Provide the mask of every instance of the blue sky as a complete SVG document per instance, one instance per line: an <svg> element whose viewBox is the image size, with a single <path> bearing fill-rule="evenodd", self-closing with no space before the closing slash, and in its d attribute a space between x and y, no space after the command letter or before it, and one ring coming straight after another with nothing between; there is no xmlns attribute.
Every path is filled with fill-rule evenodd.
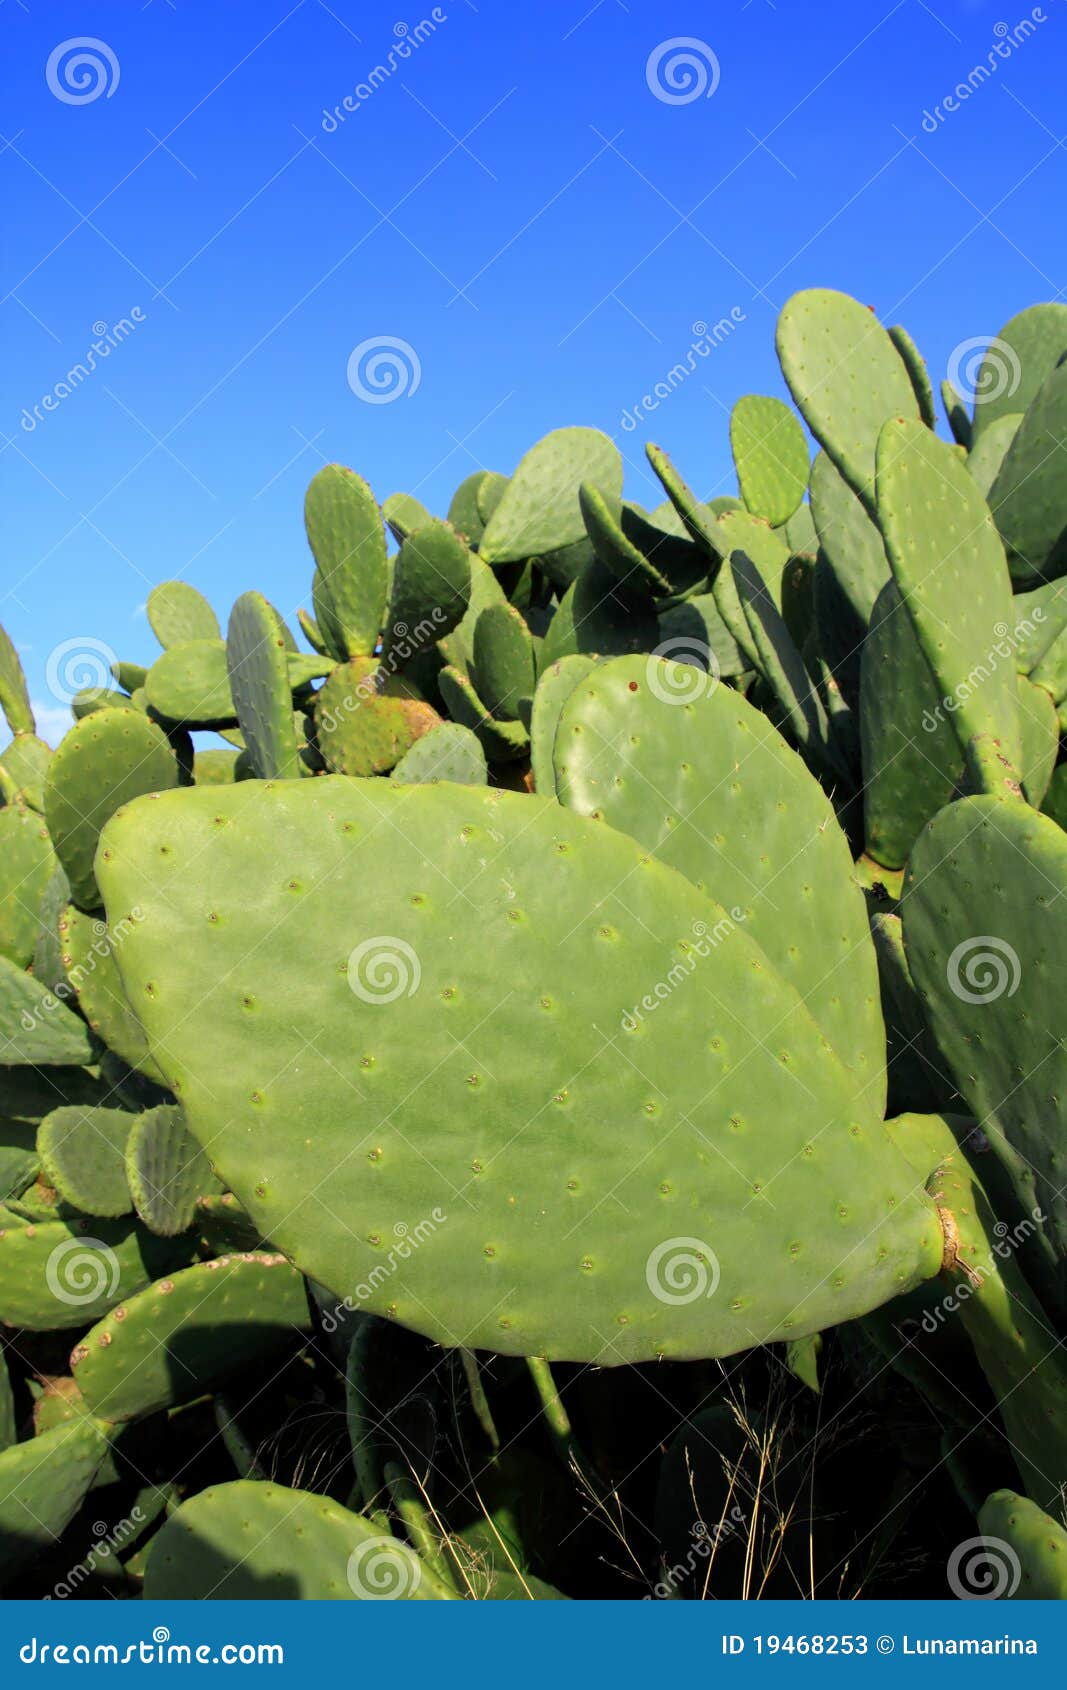
<svg viewBox="0 0 1067 1690"><path fill-rule="evenodd" d="M939 379L962 341L994 335L1009 315L1067 285L1062 217L1067 155L1059 142L1067 14L1064 0L817 0L722 0L714 6L646 0L449 0L435 8L417 0L126 0L4 0L0 16L5 71L3 453L5 530L0 616L22 652L47 734L62 717L46 676L57 644L149 661L155 648L142 608L151 584L178 574L206 591L223 617L236 594L256 585L289 614L308 599L310 569L300 514L305 484L324 461L356 467L380 496L409 490L442 514L455 484L477 466L509 471L525 448L554 426L584 422L612 433L627 457L630 496L657 502L642 450L648 438L666 446L701 495L729 489L728 409L744 391L783 392L772 347L776 310L799 286L839 286L910 329ZM691 348L696 330L732 316L732 327L692 376L631 430L622 418ZM366 360L348 369L354 348L400 341L397 396L368 403ZM66 393L65 374L87 358L102 324L116 344ZM950 111L943 101L977 64L988 67ZM78 69L74 44L88 37L95 66Z"/></svg>

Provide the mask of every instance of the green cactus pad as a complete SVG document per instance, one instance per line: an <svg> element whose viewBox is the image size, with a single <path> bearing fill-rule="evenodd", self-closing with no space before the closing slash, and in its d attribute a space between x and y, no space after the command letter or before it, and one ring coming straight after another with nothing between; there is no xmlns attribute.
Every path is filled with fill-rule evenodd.
<svg viewBox="0 0 1067 1690"><path fill-rule="evenodd" d="M1015 1254L1029 1231L1013 1232L1005 1222L998 1222L981 1181L960 1146L948 1120L935 1115L904 1116L886 1124L888 1132L922 1177L948 1217L946 1234L952 1241L940 1279L954 1293L941 1301L941 1321L958 1321L966 1331L994 1395L1013 1454L1031 1494L1046 1507L1057 1503L1067 1470L1067 1363L1056 1335L1026 1281Z"/></svg>
<svg viewBox="0 0 1067 1690"><path fill-rule="evenodd" d="M475 734L489 763L505 763L521 757L528 748L529 736L522 722L494 719L476 692L470 678L449 664L440 672L438 683L444 705L454 720Z"/></svg>
<svg viewBox="0 0 1067 1690"><path fill-rule="evenodd" d="M37 1220L0 1230L0 1323L39 1332L79 1327L98 1319L123 1298L134 1295L161 1273L188 1260L191 1251L188 1243L156 1238L131 1219L82 1218Z"/></svg>
<svg viewBox="0 0 1067 1690"><path fill-rule="evenodd" d="M471 554L465 543L445 522L433 521L405 539L393 564L392 590L381 655L383 666L399 668L461 624L471 598Z"/></svg>
<svg viewBox="0 0 1067 1690"><path fill-rule="evenodd" d="M487 525L506 492L509 482L508 477L496 472L486 471L479 476L476 494L477 509L483 525Z"/></svg>
<svg viewBox="0 0 1067 1690"><path fill-rule="evenodd" d="M720 510L713 508L724 501L713 501L711 505L701 504L675 468L670 458L660 447L649 443L646 447L646 456L668 495L669 504L679 520L682 532L686 533L714 559L718 560L724 554L714 527ZM661 507L653 515L661 524L667 520ZM740 509L739 501L731 500L728 508Z"/></svg>
<svg viewBox="0 0 1067 1690"><path fill-rule="evenodd" d="M658 623L652 602L646 594L635 595L626 590L598 560L594 559L583 570L562 598L544 639L540 660L542 669L563 656L579 653L601 656L652 649L657 637Z"/></svg>
<svg viewBox="0 0 1067 1690"><path fill-rule="evenodd" d="M478 548L485 525L478 507L478 492L483 480L492 472L476 471L462 481L456 489L449 506L447 519L449 523L467 542L473 548Z"/></svg>
<svg viewBox="0 0 1067 1690"><path fill-rule="evenodd" d="M1019 413L1008 413L1000 418L982 433L966 460L967 468L983 497L988 501L992 487L1003 463L1005 455L1017 431L1022 418Z"/></svg>
<svg viewBox="0 0 1067 1690"><path fill-rule="evenodd" d="M622 488L622 462L615 444L604 434L590 428L563 428L550 433L524 456L489 518L479 545L479 555L492 566L558 549L581 539L585 532L579 501L579 488L584 481L596 485L607 498L619 499Z"/></svg>
<svg viewBox="0 0 1067 1690"><path fill-rule="evenodd" d="M107 708L119 708L134 709L138 707L124 693L104 687L93 687L79 690L71 701L71 711L75 720L79 720L97 710Z"/></svg>
<svg viewBox="0 0 1067 1690"><path fill-rule="evenodd" d="M1067 573L1067 533L1062 492L1067 461L1067 364L1060 364L1048 375L1023 416L989 492L989 506L1006 548L1012 578L1018 587L1029 588Z"/></svg>
<svg viewBox="0 0 1067 1690"><path fill-rule="evenodd" d="M477 737L471 730L453 722L442 722L417 741L405 754L391 772L390 779L401 784L424 784L443 780L473 785L486 785L488 779L485 755Z"/></svg>
<svg viewBox="0 0 1067 1690"><path fill-rule="evenodd" d="M240 1480L201 1491L171 1516L153 1541L146 1567L144 1593L146 1600L253 1600L448 1599L454 1595L407 1546L329 1498L264 1481Z"/></svg>
<svg viewBox="0 0 1067 1690"><path fill-rule="evenodd" d="M56 1109L39 1125L37 1146L44 1175L63 1200L88 1215L115 1218L132 1212L133 1203L125 1172L126 1145L135 1117L123 1109L102 1107L88 1108L75 1106Z"/></svg>
<svg viewBox="0 0 1067 1690"><path fill-rule="evenodd" d="M156 1080L162 1078L148 1053L144 1032L125 996L114 958L112 937L104 920L81 911L70 905L59 916L57 927L65 983L94 1033L129 1066Z"/></svg>
<svg viewBox="0 0 1067 1690"><path fill-rule="evenodd" d="M969 452L972 446L973 436L973 426L961 396L950 381L945 380L940 383L940 390L943 406L954 440Z"/></svg>
<svg viewBox="0 0 1067 1690"><path fill-rule="evenodd" d="M323 637L341 641L341 649L332 653L339 658L372 655L377 643L387 603L389 574L385 534L380 512L369 487L356 473L335 463L319 470L306 491L304 515L308 541L316 563L316 614ZM329 626L324 618L320 603L326 604Z"/></svg>
<svg viewBox="0 0 1067 1690"><path fill-rule="evenodd" d="M786 727L790 738L803 750L813 764L828 773L845 772L832 745L827 717L821 698L764 579L754 562L742 551L732 553L728 576L725 567L716 586L728 577L738 595L759 671L773 692L777 704L776 719Z"/></svg>
<svg viewBox="0 0 1067 1690"><path fill-rule="evenodd" d="M180 580L172 580L158 584L149 595L146 608L149 623L159 642L164 648L202 640L218 641L221 637L221 630L216 615L207 600L194 587Z"/></svg>
<svg viewBox="0 0 1067 1690"><path fill-rule="evenodd" d="M778 528L792 517L803 499L809 476L808 446L801 425L789 407L774 397L753 394L739 398L730 416L730 442L742 498L748 510Z"/></svg>
<svg viewBox="0 0 1067 1690"><path fill-rule="evenodd" d="M621 522L622 504L609 502L596 486L584 483L579 492L580 505L588 536L601 563L611 576L634 591L662 595L672 592L671 582L626 535Z"/></svg>
<svg viewBox="0 0 1067 1690"><path fill-rule="evenodd" d="M821 647L836 674L843 665L846 676L853 677L849 690L853 696L858 692L860 652L878 594L891 575L880 532L859 499L825 452L820 452L813 463L811 478L811 509L821 555L817 565L815 586ZM822 577L828 572L833 581L832 593L826 593Z"/></svg>
<svg viewBox="0 0 1067 1690"><path fill-rule="evenodd" d="M383 517L399 545L418 530L434 520L430 512L414 496L404 493L395 493L386 498L381 508Z"/></svg>
<svg viewBox="0 0 1067 1690"><path fill-rule="evenodd" d="M872 312L847 295L829 289L811 289L793 295L783 308L778 320L776 342L783 373L795 400L811 430L843 476L871 513L875 514L875 454L880 429L888 417L918 417L918 406L909 375L890 337Z"/></svg>
<svg viewBox="0 0 1067 1690"><path fill-rule="evenodd" d="M110 1310L76 1345L71 1356L71 1371L91 1413L112 1423L139 1417L165 1406L194 1398L229 1374L286 1345L309 1325L307 1298L301 1278L281 1255L253 1254L215 1258L164 1277Z"/></svg>
<svg viewBox="0 0 1067 1690"><path fill-rule="evenodd" d="M1023 412L1030 406L1043 383L1067 349L1067 306L1059 303L1043 303L1025 309L1009 320L990 344L976 381L973 426L975 440L1006 413Z"/></svg>
<svg viewBox="0 0 1067 1690"><path fill-rule="evenodd" d="M106 1454L108 1445L101 1429L85 1418L58 1427L24 1443L13 1445L0 1455L0 1581L5 1582L38 1552L51 1548L79 1509Z"/></svg>
<svg viewBox="0 0 1067 1690"><path fill-rule="evenodd" d="M1000 541L986 505L955 451L916 421L888 420L878 443L878 516L894 578L940 693L955 700L949 718L964 754L970 741L986 734L997 742L1012 768L1020 768L1018 706L1012 662L998 662L993 647L1012 626L1011 588ZM980 685L973 681L977 666L984 666Z"/></svg>
<svg viewBox="0 0 1067 1690"><path fill-rule="evenodd" d="M658 620L658 635L654 648L660 655L674 662L690 662L725 679L741 675L746 669L746 660L719 613L713 594L698 594L662 611Z"/></svg>
<svg viewBox="0 0 1067 1690"><path fill-rule="evenodd" d="M6 805L0 811L0 953L20 968L27 966L33 957L39 929L39 914L43 897L56 865L47 829L39 814L18 805Z"/></svg>
<svg viewBox="0 0 1067 1690"><path fill-rule="evenodd" d="M981 797L962 800L941 811L920 837L909 861L902 907L908 962L935 1038L972 1113L1019 1185L1020 1199L1028 1212L1039 1206L1047 1218L1043 1229L1061 1263L1067 1247L1065 1112L1067 1096L1067 1054L1049 1007L1060 1002L1067 945L1067 839L1055 823L1023 804Z"/></svg>
<svg viewBox="0 0 1067 1690"><path fill-rule="evenodd" d="M30 702L23 669L15 648L5 629L0 624L0 706L13 735L27 734L33 736L37 730Z"/></svg>
<svg viewBox="0 0 1067 1690"><path fill-rule="evenodd" d="M901 918L889 910L871 911L871 934L878 962L883 1017L885 1025L888 1092L887 1111L892 1115L912 1110L942 1109L950 1106L956 1090L932 1038L905 957Z"/></svg>
<svg viewBox="0 0 1067 1690"><path fill-rule="evenodd" d="M297 610L297 620L301 629L312 648L318 655L327 655L327 649L320 630L315 620L308 612L301 608Z"/></svg>
<svg viewBox="0 0 1067 1690"><path fill-rule="evenodd" d="M175 1237L192 1225L197 1214L197 1200L203 1195L215 1195L219 1187L206 1156L187 1129L181 1108L164 1104L131 1118L125 1145L125 1177L135 1211L154 1234Z"/></svg>
<svg viewBox="0 0 1067 1690"><path fill-rule="evenodd" d="M474 632L473 660L478 694L493 717L507 721L517 721L533 696L535 681L535 651L529 629L521 614L511 605L488 606L480 616Z"/></svg>
<svg viewBox="0 0 1067 1690"><path fill-rule="evenodd" d="M192 1129L258 1226L313 1279L444 1343L602 1362L724 1353L844 1320L935 1272L943 1252L938 1217L885 1146L873 1101L828 1056L825 1038L741 923L709 961L702 991L697 941L724 915L689 882L622 834L562 810L551 800L459 786L411 787L324 778L309 786L237 787L129 807L111 826L100 858L112 914L138 903L146 915L122 940L121 968ZM679 1237L718 1256L722 1281L714 1296L663 1302L656 1276ZM650 994L678 968L697 977L669 1008ZM419 1249L388 1259L397 1223L425 1228ZM603 1183L608 1151L613 1192L628 1214L624 1240ZM411 1073L411 1050L433 1082L432 1111ZM160 972L180 932L185 968ZM776 1028L771 1048L749 1029ZM538 1063L518 1057L536 1038ZM502 1006L500 978L516 981Z"/></svg>
<svg viewBox="0 0 1067 1690"><path fill-rule="evenodd" d="M551 796L555 791L555 774L553 756L556 733L563 707L579 682L587 676L596 665L596 659L583 654L575 654L555 661L539 677L533 701L530 730L532 772L535 792Z"/></svg>
<svg viewBox="0 0 1067 1690"><path fill-rule="evenodd" d="M225 643L220 637L186 642L167 648L149 671L145 683L145 695L153 711L170 723L199 728L214 728L236 724L237 716L228 674Z"/></svg>
<svg viewBox="0 0 1067 1690"><path fill-rule="evenodd" d="M1017 675L1016 680L1019 708L1021 743L1020 770L1024 795L1035 808L1041 807L1051 780L1059 749L1059 724L1055 704L1046 689L1032 683L1025 676Z"/></svg>
<svg viewBox="0 0 1067 1690"><path fill-rule="evenodd" d="M866 850L877 863L891 869L902 868L922 827L951 798L963 765L959 744L895 584L891 579L878 596L863 647L859 715L862 752Z"/></svg>
<svg viewBox="0 0 1067 1690"><path fill-rule="evenodd" d="M72 728L50 761L45 794L45 814L54 850L70 881L72 899L84 908L96 908L100 901L93 873L93 861L101 828L112 812L133 797L174 787L178 782L178 766L166 734L154 723L127 710L108 710L95 713Z"/></svg>
<svg viewBox="0 0 1067 1690"><path fill-rule="evenodd" d="M860 1078L866 1111L879 1115L884 1100L883 1035L875 960L868 941L865 902L853 879L850 853L824 792L761 712L699 672L654 659L623 658L603 664L579 683L564 706L555 744L556 787L562 803L628 834L711 896L756 943L799 995L839 1057Z"/></svg>
<svg viewBox="0 0 1067 1690"><path fill-rule="evenodd" d="M335 668L316 696L315 720L318 747L327 767L334 772L359 776L389 772L417 740L441 721L432 707L420 699L401 695L403 683L390 678L380 692L377 660L357 657Z"/></svg>
<svg viewBox="0 0 1067 1690"><path fill-rule="evenodd" d="M236 600L229 619L226 650L229 685L245 745L257 778L265 780L299 778L302 768L294 722L288 652L277 613L262 594L247 591Z"/></svg>
<svg viewBox="0 0 1067 1690"><path fill-rule="evenodd" d="M0 1202L5 1202L12 1197L17 1197L37 1178L40 1165L36 1150L36 1129L33 1123L8 1119L0 1114Z"/></svg>
<svg viewBox="0 0 1067 1690"><path fill-rule="evenodd" d="M218 748L209 748L195 753L193 772L195 785L225 785L230 784L239 777L238 770L238 751Z"/></svg>
<svg viewBox="0 0 1067 1690"><path fill-rule="evenodd" d="M926 363L912 337L902 325L893 325L888 331L889 337L898 352L908 374L922 421L930 429L936 428L937 419L934 395Z"/></svg>
<svg viewBox="0 0 1067 1690"><path fill-rule="evenodd" d="M0 1068L26 1064L44 1066L84 1064L93 1061L94 1045L88 1027L47 986L0 954Z"/></svg>
<svg viewBox="0 0 1067 1690"><path fill-rule="evenodd" d="M44 789L48 766L53 754L51 746L31 733L18 733L0 754L0 775L5 774L12 783L17 794L26 805L40 813L44 806Z"/></svg>
<svg viewBox="0 0 1067 1690"><path fill-rule="evenodd" d="M997 1568L1004 1566L1002 1546L1006 1545L1016 1558L1019 1579L1013 1579L1010 1563L1003 1575L1010 1587L1002 1591L1002 1599L1027 1599L1067 1600L1067 1532L1061 1524L1027 1498L1008 1490L1000 1490L990 1496L979 1511L978 1521L982 1534L991 1544L990 1562Z"/></svg>

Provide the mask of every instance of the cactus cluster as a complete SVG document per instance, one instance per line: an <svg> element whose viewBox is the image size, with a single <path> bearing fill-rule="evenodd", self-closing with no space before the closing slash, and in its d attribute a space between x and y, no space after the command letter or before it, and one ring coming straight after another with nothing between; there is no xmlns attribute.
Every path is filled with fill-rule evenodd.
<svg viewBox="0 0 1067 1690"><path fill-rule="evenodd" d="M1067 306L1033 306L998 337L1015 398L942 394L951 438L939 434L931 381L911 337L844 295L817 288L786 303L776 343L791 400L748 394L729 419L738 493L701 496L656 445L647 452L665 498L652 510L624 498L621 454L594 428L561 428L532 447L510 476L483 470L462 481L444 518L331 464L307 488L310 596L292 624L256 590L238 596L225 628L192 585L165 581L147 601L160 655L74 697L72 726L54 751L38 737L18 656L0 629L0 699L12 734L0 765L0 1564L10 1594L456 1599L964 1594L958 1549L977 1530L1004 1553L1007 1596L1067 1596L1067 1041L1063 1036L1067 895Z"/></svg>

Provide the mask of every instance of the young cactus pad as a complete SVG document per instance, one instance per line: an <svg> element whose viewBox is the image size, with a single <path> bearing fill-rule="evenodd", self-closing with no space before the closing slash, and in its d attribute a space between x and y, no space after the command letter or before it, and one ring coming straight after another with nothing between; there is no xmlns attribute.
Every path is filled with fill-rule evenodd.
<svg viewBox="0 0 1067 1690"><path fill-rule="evenodd" d="M633 839L562 810L553 800L456 786L410 786L328 778L187 792L127 808L109 827L97 861L112 919L136 903L143 919L123 932L119 965L154 1052L216 1170L264 1233L311 1278L445 1344L602 1363L720 1355L850 1318L937 1272L943 1252L938 1211L826 1049L820 1030L742 927L717 949L699 943L724 913L678 872L648 857ZM677 1275L689 1268L700 1290L681 1295Z"/></svg>

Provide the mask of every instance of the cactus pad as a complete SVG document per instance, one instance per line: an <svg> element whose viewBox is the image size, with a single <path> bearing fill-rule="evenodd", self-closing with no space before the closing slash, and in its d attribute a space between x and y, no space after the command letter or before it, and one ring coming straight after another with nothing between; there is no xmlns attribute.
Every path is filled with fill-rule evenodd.
<svg viewBox="0 0 1067 1690"><path fill-rule="evenodd" d="M742 497L748 510L778 528L794 515L804 496L809 476L808 448L802 427L793 412L777 398L748 394L737 401L730 416L730 442Z"/></svg>
<svg viewBox="0 0 1067 1690"><path fill-rule="evenodd" d="M159 1280L115 1307L76 1344L71 1356L71 1371L91 1413L106 1421L124 1421L200 1394L222 1377L285 1345L309 1324L306 1294L300 1277L280 1255L247 1254L202 1262Z"/></svg>
<svg viewBox="0 0 1067 1690"><path fill-rule="evenodd" d="M67 875L73 901L85 908L96 908L100 901L93 873L93 861L101 828L115 809L136 795L158 792L178 785L178 766L167 737L157 725L145 718L126 710L104 710L73 726L50 761L45 794L45 814L54 849Z"/></svg>
<svg viewBox="0 0 1067 1690"><path fill-rule="evenodd" d="M480 557L494 566L562 548L584 537L585 532L578 492L583 481L593 483L609 498L619 499L622 488L622 463L617 448L607 436L590 428L562 428L546 436L524 456L488 519L479 546Z"/></svg>
<svg viewBox="0 0 1067 1690"><path fill-rule="evenodd" d="M918 406L909 376L892 341L873 313L848 296L828 289L812 289L792 295L779 315L775 340L783 372L797 404L812 431L846 481L873 514L875 509L875 454L880 428L890 416L918 417Z"/></svg>
<svg viewBox="0 0 1067 1690"><path fill-rule="evenodd" d="M112 914L137 902L146 916L123 937L119 965L192 1129L260 1229L317 1281L446 1343L602 1361L724 1353L775 1337L799 1336L860 1311L937 1271L942 1245L936 1214L889 1150L870 1102L827 1056L824 1037L740 923L703 964L696 945L724 915L689 882L621 834L561 810L554 801L456 786L406 788L322 778L310 787L241 787L130 807L111 825L100 860ZM722 1267L714 1296L662 1301L656 1276L677 1240L706 1240ZM390 1240L421 1224L424 1241L390 1270ZM669 1006L650 994L679 969L696 977ZM430 1113L409 1068L412 1047L434 1088ZM623 1234L603 1182L607 1153L614 1195L629 1217ZM180 931L185 969L159 970ZM754 1239L773 1220L773 1267ZM516 1056L534 1036L541 1056L535 1066ZM763 1213L766 1182L774 1181L774 1209ZM751 1029L776 1028L771 1049ZM518 983L501 1002L501 977Z"/></svg>
<svg viewBox="0 0 1067 1690"><path fill-rule="evenodd" d="M205 1490L186 1502L165 1524L151 1545L145 1576L146 1600L422 1599L447 1599L453 1595L407 1546L329 1498L264 1481L240 1480Z"/></svg>

